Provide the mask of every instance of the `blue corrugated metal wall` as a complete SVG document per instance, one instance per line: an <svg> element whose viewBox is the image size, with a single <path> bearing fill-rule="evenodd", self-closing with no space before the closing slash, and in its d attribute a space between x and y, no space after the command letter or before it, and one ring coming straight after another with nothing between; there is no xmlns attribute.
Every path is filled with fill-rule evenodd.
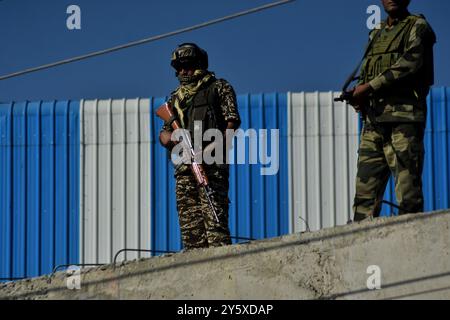
<svg viewBox="0 0 450 320"><path fill-rule="evenodd" d="M79 238L79 101L59 101L57 102L31 102L0 104L0 195L1 199L0 210L0 278L11 278L32 277L51 272L57 264L78 263Z"/></svg>
<svg viewBox="0 0 450 320"><path fill-rule="evenodd" d="M167 98L151 98L150 103L150 111L151 151L151 161L152 165L151 172L151 190L153 190L151 197L151 227L152 225L151 235L152 249L156 250L171 251L179 251L181 239L180 240L179 225L176 210L176 206L174 198L175 182L173 176L174 172L173 167L168 160L168 155L165 149L160 146L159 141L159 132L163 123L159 118L155 116L154 110L167 101Z"/></svg>
<svg viewBox="0 0 450 320"><path fill-rule="evenodd" d="M230 165L230 233L236 237L248 237L258 239L277 236L288 233L288 196L287 131L287 94L270 94L238 95L238 106L242 121L241 129L280 129L280 153L279 174L271 176L264 176L260 174L261 165ZM152 147L152 190L156 190L152 195L152 248L156 250L181 250L181 243L175 197L175 184L172 165L168 160L166 151L159 145L158 134L163 122L156 118L153 112L151 117ZM153 111L167 100L164 98L152 99L151 107Z"/></svg>
<svg viewBox="0 0 450 320"><path fill-rule="evenodd" d="M449 192L450 174L450 155L449 151L450 143L450 136L449 132L450 124L450 114L447 109L450 97L450 88L441 87L432 89L428 98L428 114L426 132L424 141L425 145L425 157L423 177L424 205L426 212L430 211L449 208L449 201L450 196ZM394 186L393 179L391 179L387 187L385 194L385 199L396 203L395 191ZM397 215L397 210L383 204L382 216Z"/></svg>
<svg viewBox="0 0 450 320"><path fill-rule="evenodd" d="M29 277L49 273L56 264L79 263L80 157L80 121L79 101L60 101L52 102L0 103L0 278ZM258 238L266 238L288 233L289 212L288 207L287 108L289 108L286 94L272 94L238 95L238 102L242 120L242 129L280 128L280 172L274 176L260 176L261 165L231 165L230 170L230 227L232 236ZM429 211L449 207L449 192L450 172L449 168L450 118L447 108L450 95L450 88L434 88L429 97L429 114L425 140L426 153L424 175L425 210ZM151 216L151 248L159 250L181 250L181 241L175 202L173 169L166 152L159 144L158 135L162 122L151 112L150 118L151 134ZM165 102L166 98L153 98L150 105L151 111ZM385 198L391 200L395 199L392 182L390 182ZM387 216L392 210L385 206L382 214Z"/></svg>
<svg viewBox="0 0 450 320"><path fill-rule="evenodd" d="M428 211L440 209L449 208L449 188L450 176L449 172L450 158L449 150L450 138L449 132L450 124L450 115L447 109L450 96L450 88L438 88L432 90L431 94L428 99L430 107L427 128L427 134L425 138L426 144L426 155L424 175L425 210Z"/></svg>

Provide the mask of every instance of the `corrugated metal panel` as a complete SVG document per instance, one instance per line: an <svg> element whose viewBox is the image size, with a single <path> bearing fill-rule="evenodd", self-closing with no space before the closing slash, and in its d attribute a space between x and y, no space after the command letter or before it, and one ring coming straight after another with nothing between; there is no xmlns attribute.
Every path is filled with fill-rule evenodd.
<svg viewBox="0 0 450 320"><path fill-rule="evenodd" d="M427 134L432 136L428 139L434 142L426 145L426 151L429 156L426 160L425 166L426 170L425 175L433 176L434 194L427 195L426 199L425 206L433 210L449 208L449 202L450 198L449 189L450 178L449 161L450 157L449 150L450 139L449 141L450 115L448 111L448 104L450 97L450 88L437 88L432 90L428 100L430 105L432 105L429 116L428 130ZM431 189L431 185L427 181L424 187L427 191ZM430 158L432 156L432 162Z"/></svg>
<svg viewBox="0 0 450 320"><path fill-rule="evenodd" d="M13 175L11 181L12 182L11 189L13 190L12 199L12 230L13 234L12 251L12 267L14 276L23 277L27 274L26 269L27 260L26 251L27 227L26 223L27 209L26 193L27 155L26 131L27 126L26 103L17 103L13 109L13 119L12 123L13 131L12 142L13 156L11 165Z"/></svg>
<svg viewBox="0 0 450 320"><path fill-rule="evenodd" d="M358 118L351 108L342 103L336 103L331 100L338 93L319 93L294 93L290 95L291 112L289 121L292 138L289 145L291 205L291 231L304 231L306 226L301 219L306 220L312 230L344 224L352 217L352 208L357 160L358 138L359 134ZM434 88L428 98L429 112L425 140L426 156L424 166L423 183L426 211L449 208L449 185L450 181L449 158L449 136L450 116L447 110L450 88ZM396 203L393 179L390 179L383 199ZM387 205L383 205L382 216L394 215L397 210Z"/></svg>
<svg viewBox="0 0 450 320"><path fill-rule="evenodd" d="M81 170L80 169L80 140L81 136L80 131L80 119L79 115L80 109L80 103L78 102L70 102L69 107L69 135L67 139L69 142L69 189L67 193L69 198L68 202L69 208L69 236L68 240L69 260L66 264L70 263L79 262L80 257L79 254L80 248L78 239L80 238L80 227L79 223L80 219L80 209L79 205L81 196L80 191ZM63 110L60 104L57 104L59 110ZM61 219L61 223L65 223L65 219ZM65 250L62 246L60 250ZM62 230L59 227L58 230ZM57 264L61 264L58 261Z"/></svg>
<svg viewBox="0 0 450 320"><path fill-rule="evenodd" d="M150 164L149 99L138 99L124 100L86 100L81 103L82 114L81 125L82 138L81 142L82 150L82 188L83 200L80 204L82 219L80 223L81 233L81 262L86 263L107 263L112 261L115 254L120 250L125 248L140 249L150 249ZM128 252L120 256L119 260L132 259L148 255L132 252Z"/></svg>
<svg viewBox="0 0 450 320"><path fill-rule="evenodd" d="M159 118L155 116L154 110L165 102L168 98L152 98L150 108L153 112L150 116L151 122L151 150L152 158L151 175L152 179L151 208L151 217L152 221L151 238L152 249L156 250L171 251L178 251L181 247L181 240L174 193L175 187L175 182L173 178L174 171L172 166L168 159L168 155L165 149L160 146L159 141L159 132L163 123Z"/></svg>
<svg viewBox="0 0 450 320"><path fill-rule="evenodd" d="M5 278L31 277L50 272L57 264L78 263L78 187L79 167L78 102L61 101L57 102L31 102L0 104L0 133L1 137L0 166L1 170L0 181L1 204L0 209L0 251L0 277Z"/></svg>
<svg viewBox="0 0 450 320"><path fill-rule="evenodd" d="M175 203L173 169L166 152L158 143L158 134L162 123L151 111L163 103L165 98L150 99L82 101L82 108L77 101L6 103L0 105L0 277L28 277L50 272L54 265L83 262L87 263L110 262L117 251L126 247L163 250L180 250L181 242ZM261 165L232 165L230 172L230 228L233 236L263 238L305 230L305 219L312 230L344 224L350 219L356 169L358 141L358 117L346 104L332 102L337 93L315 93L239 95L238 100L243 129L280 128L280 154L279 173L273 177L260 175ZM450 88L435 88L429 98L429 115L425 139L426 155L424 173L425 209L430 210L449 208L449 129L450 116L447 110ZM386 192L386 199L395 200L392 182ZM120 259L131 259L148 254L129 253ZM391 209L384 208L383 214L390 214Z"/></svg>
<svg viewBox="0 0 450 320"><path fill-rule="evenodd" d="M271 134L270 129L279 129L279 172L275 175L262 175L260 170L264 167L259 160L257 165L245 164L230 165L230 231L233 236L259 239L273 237L289 233L289 223L287 214L288 206L288 192L287 123L287 94L271 93L273 94L262 94L242 95L238 96L239 111L242 119L241 129L246 130L250 128L254 129L258 132L262 129L267 129L267 139ZM246 144L246 155L249 155L249 144ZM262 147L258 141L258 149ZM270 150L270 144L267 149ZM263 136L259 133L259 137Z"/></svg>
<svg viewBox="0 0 450 320"><path fill-rule="evenodd" d="M263 238L276 236L288 233L288 206L287 163L287 94L272 94L238 95L239 111L242 118L242 130L252 128L256 130L263 129L280 129L280 138L279 152L280 156L279 171L277 175L263 177L260 173L261 164L251 165L247 164L231 165L230 170L230 189L229 193L230 201L230 229L232 236L241 237ZM167 152L159 145L158 134L163 122L152 115L152 137L151 141L153 154L152 175L152 183L154 192L152 194L152 248L156 250L181 250L181 243L174 190L175 184L172 165L168 160ZM152 111L165 102L166 98L152 99ZM249 147L247 143L247 154Z"/></svg>
<svg viewBox="0 0 450 320"><path fill-rule="evenodd" d="M358 118L351 108L344 103L332 101L339 94L334 92L322 93L317 92L313 93L289 93L289 122L290 131L289 148L290 170L289 174L290 184L290 232L297 232L307 230L306 222L312 231L344 224L350 219L356 169L358 137Z"/></svg>
<svg viewBox="0 0 450 320"><path fill-rule="evenodd" d="M0 277L5 278L13 277L12 267L13 249L13 235L17 235L17 231L13 233L12 205L13 183L12 184L13 174L12 168L13 146L12 139L13 103L9 104L0 104L0 190L0 273Z"/></svg>

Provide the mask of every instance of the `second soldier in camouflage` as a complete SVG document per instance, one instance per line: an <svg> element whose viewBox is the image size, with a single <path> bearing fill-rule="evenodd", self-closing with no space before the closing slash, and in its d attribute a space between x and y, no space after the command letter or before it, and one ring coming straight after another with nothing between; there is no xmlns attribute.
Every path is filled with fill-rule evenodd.
<svg viewBox="0 0 450 320"><path fill-rule="evenodd" d="M386 22L382 23L381 28L373 30L370 34L370 46L362 64L359 84L353 91L353 97L350 102L358 112L362 111L364 124L361 136L356 184L356 191L353 208L356 222L370 217L379 215L386 185L391 174L394 176L396 196L401 209L399 214L422 212L423 208L422 175L424 152L423 140L427 113L426 97L434 80L433 68L433 46L436 41L434 32L422 15L411 15L408 11L409 0L382 0L383 5L389 16Z"/></svg>

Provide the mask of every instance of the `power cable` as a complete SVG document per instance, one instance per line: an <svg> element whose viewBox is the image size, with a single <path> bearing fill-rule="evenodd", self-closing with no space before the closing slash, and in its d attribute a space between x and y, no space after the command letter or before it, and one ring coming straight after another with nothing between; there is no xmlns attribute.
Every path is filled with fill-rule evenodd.
<svg viewBox="0 0 450 320"><path fill-rule="evenodd" d="M159 40L176 35L202 28L215 24L240 17L258 12L286 4L296 0L284 0L257 7L230 15L215 19L189 27L179 29L174 31L143 39L127 43L128 44L121 45L106 49L97 51L91 53L78 56L31 68L1 76L0 81L3 80L34 72L70 63L106 54L128 48Z"/></svg>

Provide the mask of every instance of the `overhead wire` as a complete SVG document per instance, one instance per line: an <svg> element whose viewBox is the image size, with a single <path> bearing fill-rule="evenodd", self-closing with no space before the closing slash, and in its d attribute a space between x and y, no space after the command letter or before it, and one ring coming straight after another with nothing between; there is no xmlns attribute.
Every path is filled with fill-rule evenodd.
<svg viewBox="0 0 450 320"><path fill-rule="evenodd" d="M82 55L77 56L70 58L26 69L1 76L0 77L0 81L20 76L26 74L43 70L66 64L71 63L114 52L136 46L152 42L173 36L188 32L233 19L279 6L296 1L294 0L283 0L274 2L236 13L204 22L202 23L180 29L166 33L150 37L105 49Z"/></svg>

